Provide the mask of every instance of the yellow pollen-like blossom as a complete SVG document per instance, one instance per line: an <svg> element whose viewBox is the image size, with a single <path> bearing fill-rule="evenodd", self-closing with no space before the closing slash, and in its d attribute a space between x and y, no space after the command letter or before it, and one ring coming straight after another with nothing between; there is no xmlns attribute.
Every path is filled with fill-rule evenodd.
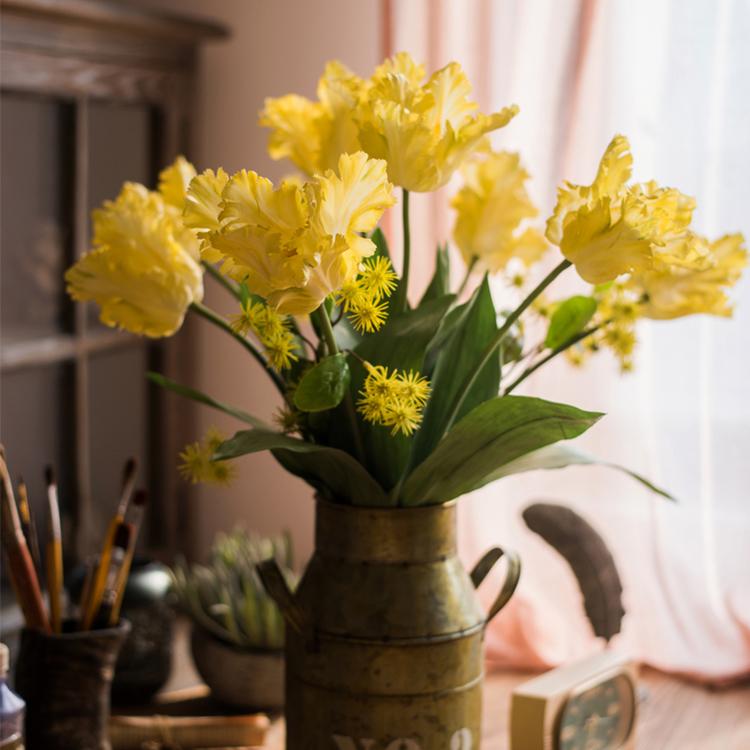
<svg viewBox="0 0 750 750"><path fill-rule="evenodd" d="M367 422L391 428L391 434L401 433L408 436L418 429L421 422L423 408L429 396L429 382L414 371L404 372L394 371L390 373L386 367L365 362L365 367L368 373L358 397L357 409Z"/></svg>
<svg viewBox="0 0 750 750"><path fill-rule="evenodd" d="M362 260L375 252L375 244L365 235L375 227L382 214L394 201L384 162L370 159L362 152L340 156L337 172L329 171L301 187L285 181L277 188L268 180L252 172L242 171L230 178L222 194L221 230L211 234L211 246L224 260L223 271L246 283L250 291L264 297L272 307L285 314L302 315L314 311L326 297L356 280Z"/></svg>
<svg viewBox="0 0 750 750"><path fill-rule="evenodd" d="M76 300L97 302L101 309L101 319L106 325L119 327L134 333L154 337L168 336L178 330L191 303L201 301L203 296L203 270L199 261L199 241L193 232L183 224L181 212L173 203L167 202L160 192L147 190L144 186L134 183L125 183L118 197L93 212L93 248L66 272L67 291ZM178 190L173 174L184 174L187 169L183 166L162 172L162 184L175 202Z"/></svg>
<svg viewBox="0 0 750 750"><path fill-rule="evenodd" d="M638 185L627 186L633 168L629 142L624 136L618 135L611 141L602 159L594 182L589 186L580 186L567 183L559 190L557 204L547 224L546 237L552 243L559 246L564 256L574 264L580 276L591 283L598 284L613 280L622 274L649 270L665 263L674 264L678 258L681 265L692 268L703 267L707 251L704 242L689 229L694 204L694 200L674 189L659 188L654 182Z"/></svg>
<svg viewBox="0 0 750 750"><path fill-rule="evenodd" d="M241 312L232 319L231 324L232 329L244 336L251 332L255 334L262 345L269 364L273 369L278 371L289 368L293 362L297 360L295 337L289 329L287 319L271 308L261 302L256 302L249 300L241 304Z"/></svg>
<svg viewBox="0 0 750 750"><path fill-rule="evenodd" d="M406 53L402 52L387 60L377 68L368 85L362 91L354 117L359 127L358 137L362 148L372 156L387 160L389 178L395 184L412 191L421 192L432 191L446 184L454 172L469 155L484 145L486 134L503 127L518 113L518 107L514 105L491 115L477 113L478 105L468 98L472 88L459 63L452 62L436 72L425 81L425 70Z"/></svg>
<svg viewBox="0 0 750 750"><path fill-rule="evenodd" d="M519 155L511 152L491 152L485 157L468 161L462 169L464 184L450 203L457 213L453 236L467 266L477 262L479 269L495 273L503 270L511 260L516 259L528 267L539 261L549 247L540 231L530 227L523 228L524 224L538 213L529 196L525 186L529 176L521 164Z"/></svg>
<svg viewBox="0 0 750 750"><path fill-rule="evenodd" d="M376 303L373 296L364 296L351 306L349 314L349 318L356 329L361 332L366 333L370 333L379 330L384 323L387 317L387 303Z"/></svg>
<svg viewBox="0 0 750 750"><path fill-rule="evenodd" d="M367 294L372 295L377 302L385 298L389 297L396 288L398 280L398 276L393 269L389 259L385 257L380 256L366 260L358 281L361 287Z"/></svg>
<svg viewBox="0 0 750 750"><path fill-rule="evenodd" d="M227 461L212 461L211 458L226 438L217 429L212 427L208 431L203 440L186 445L180 455L181 463L178 469L184 478L192 483L211 483L221 485L229 485L237 473L235 467Z"/></svg>

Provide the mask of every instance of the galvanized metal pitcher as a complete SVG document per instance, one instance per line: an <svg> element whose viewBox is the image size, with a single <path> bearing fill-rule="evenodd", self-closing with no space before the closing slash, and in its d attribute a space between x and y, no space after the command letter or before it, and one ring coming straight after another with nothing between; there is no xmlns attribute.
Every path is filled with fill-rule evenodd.
<svg viewBox="0 0 750 750"><path fill-rule="evenodd" d="M275 562L264 563L259 573L286 618L286 698L287 750L476 750L480 745L481 696L483 673L482 639L486 624L507 602L516 587L521 566L513 553L506 553L509 565L504 584L488 614L481 610L474 590L504 553L500 548L492 548L468 575L456 555L456 503L418 508L377 509L317 501L315 552L294 595L289 591Z"/></svg>

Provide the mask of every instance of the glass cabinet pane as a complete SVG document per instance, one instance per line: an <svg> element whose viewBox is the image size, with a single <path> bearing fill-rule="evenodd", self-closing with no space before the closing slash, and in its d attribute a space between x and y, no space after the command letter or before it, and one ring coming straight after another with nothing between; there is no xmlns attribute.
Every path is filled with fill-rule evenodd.
<svg viewBox="0 0 750 750"><path fill-rule="evenodd" d="M98 533L103 533L116 507L120 492L123 466L129 457L135 457L139 466L137 487L146 487L149 475L148 454L149 441L148 418L148 384L145 376L148 355L146 345L137 345L97 354L91 357L89 373L89 420L90 433L92 506L94 517L91 528Z"/></svg>
<svg viewBox="0 0 750 750"><path fill-rule="evenodd" d="M70 329L72 307L65 297L63 273L71 258L73 182L72 178L73 124L72 106L51 98L3 92L0 110L2 168L1 172L2 212L0 224L1 265L0 274L0 309L3 344L57 334Z"/></svg>

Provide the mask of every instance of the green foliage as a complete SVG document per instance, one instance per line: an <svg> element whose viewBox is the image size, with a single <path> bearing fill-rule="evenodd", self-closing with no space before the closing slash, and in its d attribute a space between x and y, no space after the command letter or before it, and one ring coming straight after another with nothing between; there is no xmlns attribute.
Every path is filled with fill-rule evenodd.
<svg viewBox="0 0 750 750"><path fill-rule="evenodd" d="M271 427L259 419L251 415L244 411L227 404L220 402L205 394L195 389L179 384L163 375L155 372L148 372L147 377L150 381L175 393L181 396L216 409L236 418L241 421L259 428L270 430Z"/></svg>
<svg viewBox="0 0 750 750"><path fill-rule="evenodd" d="M392 317L381 331L366 337L356 350L357 356L374 364L393 368L423 372L425 354L454 298L452 294L428 302L415 309ZM380 426L367 424L360 421L360 429L365 447L366 465L371 473L385 489L389 489L396 484L406 468L409 458L413 437L391 436L390 431ZM350 363L352 374L351 391L355 400L364 381L365 370L358 358L352 356Z"/></svg>
<svg viewBox="0 0 750 750"><path fill-rule="evenodd" d="M566 343L585 328L595 314L597 307L597 301L591 297L577 295L569 298L560 304L552 314L544 344L547 348L554 349Z"/></svg>
<svg viewBox="0 0 750 750"><path fill-rule="evenodd" d="M214 456L214 460L223 460L266 450L270 450L281 464L291 473L303 479L330 499L353 503L357 499L361 505L387 505L387 498L382 488L360 463L345 451L324 445L309 442L269 430L253 429L238 432L230 439L222 444Z"/></svg>
<svg viewBox="0 0 750 750"><path fill-rule="evenodd" d="M422 425L415 439L413 465L419 464L432 452L447 428L449 416L465 379L478 367L486 349L497 333L496 314L489 287L487 275L469 301L457 309L451 328L442 341L431 377L432 394L425 410ZM458 419L479 404L497 395L500 381L500 363L498 357L492 357L482 369L466 396L458 415Z"/></svg>
<svg viewBox="0 0 750 750"><path fill-rule="evenodd" d="M208 565L190 565L179 559L172 572L174 587L180 606L196 624L222 640L247 649L277 650L283 648L284 636L284 621L276 605L266 592L256 572L256 564L275 557L290 587L296 587L296 578L292 571L292 544L288 534L265 538L236 528L231 534L219 534L213 542Z"/></svg>
<svg viewBox="0 0 750 750"><path fill-rule="evenodd" d="M442 245L437 245L436 254L435 270L432 278L420 302L420 305L443 296L450 294L450 259L447 242Z"/></svg>
<svg viewBox="0 0 750 750"><path fill-rule="evenodd" d="M344 354L339 353L325 358L305 372L294 393L294 404L300 411L309 412L317 412L335 408L343 399L350 384L350 371Z"/></svg>
<svg viewBox="0 0 750 750"><path fill-rule="evenodd" d="M514 474L537 470L554 470L576 465L599 465L621 471L640 483L650 491L670 500L676 500L669 493L653 484L641 475L617 464L604 461L588 454L573 446L562 443L557 443L533 451L502 466L490 476L489 482Z"/></svg>
<svg viewBox="0 0 750 750"><path fill-rule="evenodd" d="M504 396L485 401L456 423L435 449L406 479L401 496L404 505L422 505L442 503L476 489L493 480L500 467L532 451L555 442L576 437L593 425L603 415L596 413L583 411L571 406L522 396Z"/></svg>

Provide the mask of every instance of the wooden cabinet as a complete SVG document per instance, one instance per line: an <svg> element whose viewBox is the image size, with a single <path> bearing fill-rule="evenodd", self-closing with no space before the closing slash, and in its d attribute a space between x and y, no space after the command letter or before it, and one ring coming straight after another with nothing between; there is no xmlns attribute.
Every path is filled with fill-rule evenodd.
<svg viewBox="0 0 750 750"><path fill-rule="evenodd" d="M142 464L141 479L150 488L153 506L144 540L150 548L170 553L177 530L175 461L181 431L178 417L144 378L147 368L174 373L178 359L190 356L185 336L157 344L102 326L93 305L72 304L64 292L63 271L89 247L90 209L116 194L123 180L137 180L153 187L159 169L188 147L189 117L199 43L226 35L223 28L212 23L136 11L124 5L91 0L2 0L0 59L1 114L0 359L0 435L14 473L22 473L41 517L44 505L43 468L47 462L58 467L68 548L79 558L95 549L116 502L122 466L127 457L134 454Z"/></svg>

